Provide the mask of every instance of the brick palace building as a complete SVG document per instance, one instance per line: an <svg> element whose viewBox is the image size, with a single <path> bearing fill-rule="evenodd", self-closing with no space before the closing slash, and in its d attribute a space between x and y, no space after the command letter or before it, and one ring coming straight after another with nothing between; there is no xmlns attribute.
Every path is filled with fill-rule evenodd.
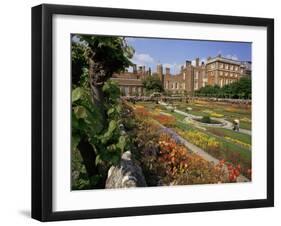
<svg viewBox="0 0 281 226"><path fill-rule="evenodd" d="M170 68L166 67L164 72L162 64L158 64L156 73L151 74L151 69L145 70L145 66L139 66L138 70L136 65L133 66L133 71L131 72L126 71L119 74L114 74L111 79L117 82L120 87L122 95L130 96L131 95L144 95L144 89L141 81L148 76L158 76L162 83L165 90L175 94L191 94L195 91L207 85L217 85L221 87L228 84L238 81L242 76L251 77L251 61L238 61L222 57L223 56L219 55L213 58L209 57L205 63L200 61L199 57L195 59L195 65L190 61L186 61L184 65L182 65L179 73L174 75L170 74Z"/></svg>

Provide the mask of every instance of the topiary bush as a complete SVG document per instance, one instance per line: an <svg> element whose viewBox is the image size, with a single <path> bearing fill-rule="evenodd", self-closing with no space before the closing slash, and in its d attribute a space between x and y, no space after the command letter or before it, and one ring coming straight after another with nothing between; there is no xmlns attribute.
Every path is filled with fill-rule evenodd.
<svg viewBox="0 0 281 226"><path fill-rule="evenodd" d="M201 120L201 122L206 123L211 123L211 118L208 116L203 116Z"/></svg>

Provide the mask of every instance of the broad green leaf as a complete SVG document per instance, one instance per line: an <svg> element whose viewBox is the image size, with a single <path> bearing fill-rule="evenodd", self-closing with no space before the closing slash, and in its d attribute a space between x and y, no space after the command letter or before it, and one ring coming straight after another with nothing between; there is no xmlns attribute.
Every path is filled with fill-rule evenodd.
<svg viewBox="0 0 281 226"><path fill-rule="evenodd" d="M110 140L113 134L113 133L117 127L117 122L115 120L111 120L109 124L108 129L106 132L101 138L102 143L104 143L104 144L109 140Z"/></svg>
<svg viewBox="0 0 281 226"><path fill-rule="evenodd" d="M125 147L127 143L126 137L124 136L120 136L118 141L117 146L122 150L120 151L124 152Z"/></svg>
<svg viewBox="0 0 281 226"><path fill-rule="evenodd" d="M112 133L117 127L117 122L115 120L111 120L109 124L108 131L110 133Z"/></svg>
<svg viewBox="0 0 281 226"><path fill-rule="evenodd" d="M78 129L80 129L79 124L79 123L78 119L77 119L75 114L72 112L72 128L80 130Z"/></svg>
<svg viewBox="0 0 281 226"><path fill-rule="evenodd" d="M110 114L114 113L115 109L114 108L110 108L107 112L107 115L112 115Z"/></svg>
<svg viewBox="0 0 281 226"><path fill-rule="evenodd" d="M87 117L87 113L85 108L81 106L77 106L73 108L75 114L77 118L78 119L82 118L86 118Z"/></svg>
<svg viewBox="0 0 281 226"><path fill-rule="evenodd" d="M83 90L81 87L79 87L75 88L72 92L72 102L74 102L78 100L82 97L84 91Z"/></svg>
<svg viewBox="0 0 281 226"><path fill-rule="evenodd" d="M97 155L95 161L95 165L97 165L101 163L102 162L101 157L100 155Z"/></svg>

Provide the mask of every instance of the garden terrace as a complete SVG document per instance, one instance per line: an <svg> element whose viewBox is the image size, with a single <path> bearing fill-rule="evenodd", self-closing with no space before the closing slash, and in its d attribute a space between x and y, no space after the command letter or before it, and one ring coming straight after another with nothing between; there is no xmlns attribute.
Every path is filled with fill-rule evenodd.
<svg viewBox="0 0 281 226"><path fill-rule="evenodd" d="M177 133L188 141L201 148L208 153L218 159L222 159L234 165L238 165L241 167L241 171L245 175L250 179L251 177L251 136L247 134L238 133L229 129L222 128L202 127L184 120L186 118L182 115L177 113L173 108L169 109L165 106L160 105L149 102L139 102L135 107L140 108L144 111L146 110L147 114L146 117L149 117L168 127L173 129ZM165 117L161 116L165 114Z"/></svg>

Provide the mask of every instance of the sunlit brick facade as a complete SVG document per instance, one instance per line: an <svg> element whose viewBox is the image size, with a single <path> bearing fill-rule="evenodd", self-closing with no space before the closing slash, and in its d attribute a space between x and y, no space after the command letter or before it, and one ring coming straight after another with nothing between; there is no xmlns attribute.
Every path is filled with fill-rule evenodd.
<svg viewBox="0 0 281 226"><path fill-rule="evenodd" d="M241 77L246 75L245 72L245 65L238 61L230 59L224 58L219 55L219 56L212 58L208 58L207 62L206 63L206 71L208 79L208 85L217 85L221 87L228 84L238 81Z"/></svg>
<svg viewBox="0 0 281 226"><path fill-rule="evenodd" d="M200 58L196 58L194 63L187 60L184 65L182 65L179 73L172 75L169 67L163 68L162 64L158 64L156 68L156 73L151 74L151 69L145 70L145 66L139 66L138 70L136 65L133 66L133 71L131 72L126 71L122 73L113 75L112 79L118 83L122 94L127 96L136 95L144 95L144 90L142 82L147 76L158 76L162 83L165 91L175 94L193 94L197 90L208 85L217 85L221 87L225 85L230 84L239 80L243 76L251 78L251 61L238 61L225 58L219 55L213 58L209 57L206 62L200 62Z"/></svg>

